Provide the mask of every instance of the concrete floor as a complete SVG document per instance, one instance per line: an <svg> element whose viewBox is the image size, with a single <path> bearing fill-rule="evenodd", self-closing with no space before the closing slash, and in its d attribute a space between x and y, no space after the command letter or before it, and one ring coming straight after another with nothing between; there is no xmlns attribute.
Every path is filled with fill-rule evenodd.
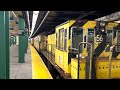
<svg viewBox="0 0 120 90"><path fill-rule="evenodd" d="M28 47L27 53L25 55L25 63L18 63L18 46L14 45L15 46L11 46L10 49L10 79L32 79L32 68L31 61L30 48Z"/></svg>

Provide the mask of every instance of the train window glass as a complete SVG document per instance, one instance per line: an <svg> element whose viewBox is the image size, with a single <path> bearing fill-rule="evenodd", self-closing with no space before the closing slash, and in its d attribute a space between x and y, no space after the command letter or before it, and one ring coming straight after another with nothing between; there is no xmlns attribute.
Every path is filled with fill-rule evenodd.
<svg viewBox="0 0 120 90"><path fill-rule="evenodd" d="M71 30L72 33L70 34L72 35L71 39L72 43L71 44L71 48L79 49L78 48L78 46L80 42L83 42L83 28L79 27L72 27ZM81 47L79 48L82 48L82 44Z"/></svg>
<svg viewBox="0 0 120 90"><path fill-rule="evenodd" d="M107 30L107 43L111 43L112 45L113 38L113 34L112 30Z"/></svg>
<svg viewBox="0 0 120 90"><path fill-rule="evenodd" d="M120 45L120 30L117 30L117 45ZM115 46L118 48L116 48L119 53L120 51L120 46Z"/></svg>
<svg viewBox="0 0 120 90"><path fill-rule="evenodd" d="M58 43L58 49L60 49L60 32L59 30L59 34Z"/></svg>
<svg viewBox="0 0 120 90"><path fill-rule="evenodd" d="M59 46L59 50L63 50L63 39L64 29L60 29L59 32L59 39L58 40L59 42L58 46L59 44L58 48Z"/></svg>
<svg viewBox="0 0 120 90"><path fill-rule="evenodd" d="M67 51L67 29L65 29L64 32L64 51Z"/></svg>
<svg viewBox="0 0 120 90"><path fill-rule="evenodd" d="M61 32L62 33L61 40L61 50L65 49L64 48L64 29L62 29Z"/></svg>
<svg viewBox="0 0 120 90"><path fill-rule="evenodd" d="M94 42L94 29L88 29L88 36L87 41L90 42Z"/></svg>
<svg viewBox="0 0 120 90"><path fill-rule="evenodd" d="M87 34L87 42L91 43L94 48L94 37L95 31L94 33L94 28L89 28ZM91 49L90 48L89 44L88 46L87 44L87 50Z"/></svg>
<svg viewBox="0 0 120 90"><path fill-rule="evenodd" d="M58 33L56 31L56 48L58 48Z"/></svg>

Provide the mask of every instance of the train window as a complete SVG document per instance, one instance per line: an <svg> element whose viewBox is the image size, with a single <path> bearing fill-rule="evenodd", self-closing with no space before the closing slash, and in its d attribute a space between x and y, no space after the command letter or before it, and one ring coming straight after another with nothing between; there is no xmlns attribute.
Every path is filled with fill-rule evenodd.
<svg viewBox="0 0 120 90"><path fill-rule="evenodd" d="M112 30L107 30L107 43L111 43L112 45L113 38L113 34Z"/></svg>
<svg viewBox="0 0 120 90"><path fill-rule="evenodd" d="M88 34L87 41L90 42L94 42L94 29L88 29Z"/></svg>
<svg viewBox="0 0 120 90"><path fill-rule="evenodd" d="M117 45L120 45L120 30L117 30L117 35L116 33L117 37L116 36L117 39ZM119 52L120 52L120 46L116 46L116 51Z"/></svg>
<svg viewBox="0 0 120 90"><path fill-rule="evenodd" d="M83 42L83 28L79 27L72 27L71 30L71 48L79 49L78 48L78 46L80 42ZM80 48L82 48L83 45L82 44Z"/></svg>
<svg viewBox="0 0 120 90"><path fill-rule="evenodd" d="M58 49L60 49L60 32L59 30L58 41Z"/></svg>
<svg viewBox="0 0 120 90"><path fill-rule="evenodd" d="M64 32L64 51L67 51L67 29L65 29Z"/></svg>
<svg viewBox="0 0 120 90"><path fill-rule="evenodd" d="M94 39L95 33L93 28L89 28L87 34L87 42L91 43L94 48ZM87 44L87 50L91 49L90 48L89 44L88 46Z"/></svg>
<svg viewBox="0 0 120 90"><path fill-rule="evenodd" d="M58 48L59 50L63 50L63 41L64 29L60 29L59 32L59 37L58 42L59 40Z"/></svg>
<svg viewBox="0 0 120 90"><path fill-rule="evenodd" d="M58 48L58 33L56 31L56 48Z"/></svg>

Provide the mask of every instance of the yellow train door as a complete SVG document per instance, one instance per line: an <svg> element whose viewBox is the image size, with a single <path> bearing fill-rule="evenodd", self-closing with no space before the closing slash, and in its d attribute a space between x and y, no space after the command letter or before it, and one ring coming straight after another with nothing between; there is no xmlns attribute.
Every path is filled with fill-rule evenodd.
<svg viewBox="0 0 120 90"><path fill-rule="evenodd" d="M59 41L58 39L59 43L58 41L59 45L58 47L59 49L58 60L58 64L63 70L64 64L64 57L63 53L64 55L63 50L63 41L64 29L60 29L59 32Z"/></svg>

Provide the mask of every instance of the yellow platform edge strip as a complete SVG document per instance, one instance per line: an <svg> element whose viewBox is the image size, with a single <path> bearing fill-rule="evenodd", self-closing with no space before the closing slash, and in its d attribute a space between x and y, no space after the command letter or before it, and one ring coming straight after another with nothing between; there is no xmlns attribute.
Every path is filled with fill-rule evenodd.
<svg viewBox="0 0 120 90"><path fill-rule="evenodd" d="M38 53L33 46L29 43L29 45L31 53L31 57L32 69L32 79L53 79L48 69L42 60Z"/></svg>

